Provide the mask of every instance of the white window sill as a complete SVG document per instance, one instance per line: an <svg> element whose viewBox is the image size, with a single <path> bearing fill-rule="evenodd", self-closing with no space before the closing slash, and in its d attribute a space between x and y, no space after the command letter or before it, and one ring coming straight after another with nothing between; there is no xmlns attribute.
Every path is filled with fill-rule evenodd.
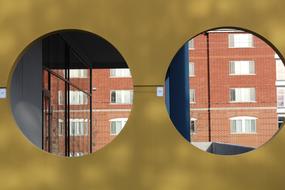
<svg viewBox="0 0 285 190"><path fill-rule="evenodd" d="M234 135L255 135L258 133L256 132L251 132L237 133L232 133L232 132L229 134Z"/></svg>
<svg viewBox="0 0 285 190"><path fill-rule="evenodd" d="M132 78L132 76L111 76L108 78Z"/></svg>
<svg viewBox="0 0 285 190"><path fill-rule="evenodd" d="M110 105L132 105L132 103L110 103Z"/></svg>
<svg viewBox="0 0 285 190"><path fill-rule="evenodd" d="M255 76L257 74L254 73L252 74L229 74L229 76Z"/></svg>
<svg viewBox="0 0 285 190"><path fill-rule="evenodd" d="M235 49L248 48L254 48L254 46L250 46L252 47L229 47L227 48Z"/></svg>
<svg viewBox="0 0 285 190"><path fill-rule="evenodd" d="M241 102L235 101L229 101L229 103L256 103L256 101L245 101Z"/></svg>

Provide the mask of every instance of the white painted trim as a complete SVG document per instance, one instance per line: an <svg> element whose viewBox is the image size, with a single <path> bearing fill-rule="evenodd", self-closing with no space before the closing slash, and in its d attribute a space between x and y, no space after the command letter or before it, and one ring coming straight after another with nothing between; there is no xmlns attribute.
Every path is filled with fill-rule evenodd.
<svg viewBox="0 0 285 190"><path fill-rule="evenodd" d="M276 83L275 83L278 88L280 85L280 87L285 86L285 80L277 80Z"/></svg>
<svg viewBox="0 0 285 190"><path fill-rule="evenodd" d="M190 107L190 111L199 111L214 110L261 110L272 109L277 110L277 107L225 107L209 108L211 109L207 108L191 108L191 105Z"/></svg>
<svg viewBox="0 0 285 190"><path fill-rule="evenodd" d="M254 120L252 119L257 120L257 118L256 117L248 116L235 116L237 117L232 117L228 119L231 120L238 120L249 119Z"/></svg>
<svg viewBox="0 0 285 190"><path fill-rule="evenodd" d="M92 112L129 112L132 110L130 109L93 109ZM69 111L75 113L78 112L90 112L90 110L88 109L86 110L71 110ZM52 112L58 113L63 112L66 110L55 110Z"/></svg>

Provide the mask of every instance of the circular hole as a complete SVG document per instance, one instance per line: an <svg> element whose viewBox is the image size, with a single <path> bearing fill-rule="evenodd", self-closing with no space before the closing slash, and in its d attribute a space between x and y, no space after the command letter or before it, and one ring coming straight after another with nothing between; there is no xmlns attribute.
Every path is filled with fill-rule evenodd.
<svg viewBox="0 0 285 190"><path fill-rule="evenodd" d="M48 34L36 40L26 48L19 58L12 76L11 85L11 106L16 121L20 129L27 138L35 145L45 151L59 156L74 157L86 155L96 151L100 149L112 141L121 131L125 125L129 116L131 110L133 99L133 86L131 74L126 62L119 52L106 40L94 34L88 32L77 30L63 30Z"/></svg>
<svg viewBox="0 0 285 190"><path fill-rule="evenodd" d="M165 85L166 90L166 103L169 115L173 123L182 136L193 145L204 151L216 154L225 155L232 155L244 153L254 150L270 140L277 132L280 128L285 118L285 68L280 54L272 44L262 37L250 31L238 28L218 28L203 32L186 42L181 49L177 52L170 65L167 73Z"/></svg>

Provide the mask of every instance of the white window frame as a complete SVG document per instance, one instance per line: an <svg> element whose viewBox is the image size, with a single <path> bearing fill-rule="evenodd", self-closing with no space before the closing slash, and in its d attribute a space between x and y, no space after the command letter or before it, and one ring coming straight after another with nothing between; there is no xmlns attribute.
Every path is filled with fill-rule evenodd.
<svg viewBox="0 0 285 190"><path fill-rule="evenodd" d="M196 93L195 89L190 88L189 91L189 98L190 104L192 104L196 102ZM194 94L193 98L193 102L191 99L191 91L193 91L193 96Z"/></svg>
<svg viewBox="0 0 285 190"><path fill-rule="evenodd" d="M233 134L256 134L257 132L257 119L256 117L246 116L238 116L236 117L232 117L228 120L230 120L230 133ZM236 127L236 131L233 130L232 122L237 120L241 121L241 130L238 131ZM248 120L254 120L254 130L252 130L252 126L247 127L246 125L246 121ZM249 129L251 130L248 130Z"/></svg>
<svg viewBox="0 0 285 190"><path fill-rule="evenodd" d="M254 88L248 87L246 88L230 88L229 91L229 99L230 103L255 103L256 101L256 89ZM236 92L238 90L245 90L245 89L250 91L246 93L248 93L249 93L249 98L245 98L246 96L246 94L245 92ZM232 95L231 97L232 93L231 94L232 90L235 90L235 97L237 99L233 100L232 99ZM251 99L251 90L255 90L253 91L254 93L254 99ZM241 97L237 98L238 97L237 94L241 95Z"/></svg>
<svg viewBox="0 0 285 190"><path fill-rule="evenodd" d="M81 91L77 90L72 91L71 89L69 92L70 102L69 100L71 106L72 105L87 105L88 103L89 96L85 93Z"/></svg>
<svg viewBox="0 0 285 190"><path fill-rule="evenodd" d="M133 102L133 90L110 90L110 104L132 104ZM116 101L119 99L121 100L120 102L112 102L112 93L115 92L116 96ZM130 99L128 102L126 99L126 94L124 93L129 93L129 97ZM117 97L120 96L120 98Z"/></svg>
<svg viewBox="0 0 285 190"><path fill-rule="evenodd" d="M87 105L89 101L89 96L85 93L81 91L77 90L71 90L70 89L69 94L70 100L69 98L70 105ZM58 105L62 105L64 104L63 101L63 93L60 89L58 92ZM77 99L76 100L76 101L73 100ZM76 99L73 99L74 98Z"/></svg>
<svg viewBox="0 0 285 190"><path fill-rule="evenodd" d="M276 88L277 91L276 95L277 93L277 108L285 108L285 86L281 86ZM281 98L279 97L280 95L281 94L282 97ZM282 102L283 106L278 104L281 104ZM279 92L283 91L283 93L281 93Z"/></svg>
<svg viewBox="0 0 285 190"><path fill-rule="evenodd" d="M190 77L194 77L195 75L195 66L194 62L189 62L189 75ZM190 70L191 71L193 72L191 74ZM192 68L193 69L191 69L191 68Z"/></svg>
<svg viewBox="0 0 285 190"><path fill-rule="evenodd" d="M110 126L110 135L113 136L117 135L121 132L125 125L128 119L129 118L113 118L115 119L111 119L109 120ZM119 127L115 126L116 127L115 131L117 132L113 133L112 126L112 122L121 122L121 126L122 124L121 128L117 128Z"/></svg>
<svg viewBox="0 0 285 190"><path fill-rule="evenodd" d="M191 50L195 49L195 46L194 39L192 39L188 41L188 49Z"/></svg>
<svg viewBox="0 0 285 190"><path fill-rule="evenodd" d="M71 118L69 122L70 126L70 128L69 132L70 136L88 136L89 132L89 120L87 119ZM75 127L73 124L71 123L75 123ZM84 124L79 124L82 123ZM74 133L73 131L74 128Z"/></svg>
<svg viewBox="0 0 285 190"><path fill-rule="evenodd" d="M256 61L250 60L237 60L233 61L229 61L229 75L234 75L232 76L239 75L256 75L255 62ZM232 67L234 67L234 69L233 69ZM234 70L234 72L232 71Z"/></svg>
<svg viewBox="0 0 285 190"><path fill-rule="evenodd" d="M61 90L59 90L58 93L58 105L62 105L63 104L62 100L63 102L63 95Z"/></svg>
<svg viewBox="0 0 285 190"><path fill-rule="evenodd" d="M88 78L88 69L70 69L69 77L72 79L73 78Z"/></svg>
<svg viewBox="0 0 285 190"><path fill-rule="evenodd" d="M284 64L281 59L276 59L276 80L279 81L285 81L285 68Z"/></svg>
<svg viewBox="0 0 285 190"><path fill-rule="evenodd" d="M58 119L58 134L59 136L63 136L64 132L64 120L62 119Z"/></svg>
<svg viewBox="0 0 285 190"><path fill-rule="evenodd" d="M110 78L130 78L131 76L130 69L122 68L117 68L115 69L110 69Z"/></svg>
<svg viewBox="0 0 285 190"><path fill-rule="evenodd" d="M70 155L68 156L73 157L77 157L84 156L84 153L82 152L70 152Z"/></svg>
<svg viewBox="0 0 285 190"><path fill-rule="evenodd" d="M228 35L228 47L231 48L253 48L254 46L254 42L253 35L248 33L231 33L229 34ZM247 40L249 41L246 41L245 36L247 36ZM245 38L243 39L240 38Z"/></svg>
<svg viewBox="0 0 285 190"><path fill-rule="evenodd" d="M192 135L197 133L197 119L195 118L191 118L190 122L190 134ZM191 130L192 128L192 122L194 122L194 128L193 126L194 130Z"/></svg>

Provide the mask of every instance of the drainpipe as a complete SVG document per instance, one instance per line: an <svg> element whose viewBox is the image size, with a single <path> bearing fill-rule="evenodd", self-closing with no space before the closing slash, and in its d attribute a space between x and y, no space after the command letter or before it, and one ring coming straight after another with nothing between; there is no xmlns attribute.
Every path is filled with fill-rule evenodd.
<svg viewBox="0 0 285 190"><path fill-rule="evenodd" d="M207 52L207 85L208 89L207 87L208 97L208 141L210 142L212 141L211 134L211 109L210 111L211 105L211 93L210 88L211 90L210 86L211 82L210 84L210 57L209 40L209 34L210 33L206 32L203 34L206 36Z"/></svg>

